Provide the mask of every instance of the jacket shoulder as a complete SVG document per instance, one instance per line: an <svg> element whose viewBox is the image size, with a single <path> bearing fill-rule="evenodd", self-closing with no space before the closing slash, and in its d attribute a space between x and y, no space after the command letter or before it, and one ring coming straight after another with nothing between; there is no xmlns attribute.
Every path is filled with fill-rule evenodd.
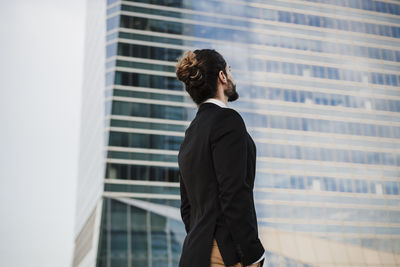
<svg viewBox="0 0 400 267"><path fill-rule="evenodd" d="M214 125L226 127L226 124L231 125L229 126L245 127L245 125L244 121L242 117L235 109L229 108L222 108L218 113L214 122Z"/></svg>
<svg viewBox="0 0 400 267"><path fill-rule="evenodd" d="M229 108L223 108L216 114L215 119L212 126L211 133L211 141L213 142L230 133L234 133L239 135L243 135L247 132L246 128L245 123L242 117L236 110Z"/></svg>

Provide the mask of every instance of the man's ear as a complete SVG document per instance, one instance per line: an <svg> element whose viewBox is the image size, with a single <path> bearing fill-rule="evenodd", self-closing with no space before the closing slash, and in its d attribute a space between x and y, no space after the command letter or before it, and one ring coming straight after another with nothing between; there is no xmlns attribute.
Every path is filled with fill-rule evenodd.
<svg viewBox="0 0 400 267"><path fill-rule="evenodd" d="M224 83L226 82L227 78L226 80L226 76L222 70L221 69L218 73L218 76L221 82ZM224 81L225 79L225 82Z"/></svg>

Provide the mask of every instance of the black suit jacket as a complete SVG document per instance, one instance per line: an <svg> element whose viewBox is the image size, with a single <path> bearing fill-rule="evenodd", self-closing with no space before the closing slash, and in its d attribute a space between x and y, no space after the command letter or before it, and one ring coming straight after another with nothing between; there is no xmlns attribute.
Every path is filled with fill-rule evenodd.
<svg viewBox="0 0 400 267"><path fill-rule="evenodd" d="M205 102L200 105L195 117L185 132L185 138L181 144L178 156L179 174L181 201L181 214L187 234L183 244L179 267L209 267L212 247L212 240L215 235L225 265L233 265L240 261L245 266L254 262L262 256L265 250L258 236L257 220L254 204L253 190L255 176L256 146L246 129L245 124L240 114L233 109L221 107L213 103ZM263 258L261 265L265 262Z"/></svg>

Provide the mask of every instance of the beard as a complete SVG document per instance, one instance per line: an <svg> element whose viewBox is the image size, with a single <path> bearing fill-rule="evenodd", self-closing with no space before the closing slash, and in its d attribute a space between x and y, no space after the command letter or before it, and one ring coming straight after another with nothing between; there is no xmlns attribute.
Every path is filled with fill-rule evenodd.
<svg viewBox="0 0 400 267"><path fill-rule="evenodd" d="M236 84L233 84L232 80L228 78L228 88L225 90L224 91L225 96L229 97L228 98L228 102L231 102L237 100L239 97L239 95L236 90Z"/></svg>

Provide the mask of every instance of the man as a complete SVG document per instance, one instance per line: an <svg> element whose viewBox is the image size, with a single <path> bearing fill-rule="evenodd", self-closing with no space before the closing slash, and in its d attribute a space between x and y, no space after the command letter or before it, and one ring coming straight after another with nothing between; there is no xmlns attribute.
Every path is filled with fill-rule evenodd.
<svg viewBox="0 0 400 267"><path fill-rule="evenodd" d="M183 244L179 267L251 266L252 267L263 266L265 258L265 250L258 236L257 220L254 204L253 191L255 175L256 151L255 143L247 132L245 124L239 113L233 109L227 107L227 102L235 101L239 97L229 66L217 51L209 49L189 51L178 61L176 75L185 85L185 89L198 106L197 114L185 132L185 137L180 147L178 155L179 175L181 198L181 213L187 234Z"/></svg>

